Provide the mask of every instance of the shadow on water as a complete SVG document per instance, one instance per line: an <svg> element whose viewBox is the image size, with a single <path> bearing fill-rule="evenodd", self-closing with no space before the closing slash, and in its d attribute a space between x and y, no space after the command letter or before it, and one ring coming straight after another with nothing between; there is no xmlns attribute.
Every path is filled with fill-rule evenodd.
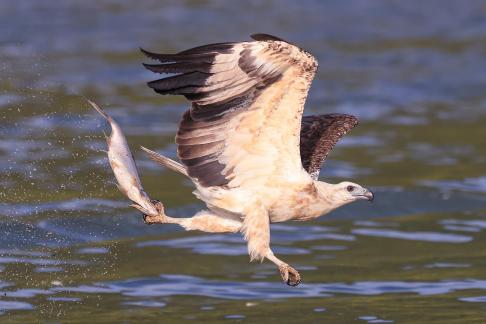
<svg viewBox="0 0 486 324"><path fill-rule="evenodd" d="M103 1L88 3L37 1L0 2L0 112L0 313L0 322L85 322L88 317L106 323L203 320L212 322L233 321L412 323L484 323L486 292L486 184L485 180L486 150L486 92L486 46L486 7L482 1L328 2L257 1L231 5L217 1L121 2ZM293 289L281 284L276 270L270 263L249 263L245 245L240 235L213 235L181 232L176 226L146 226L117 191L104 152L103 121L89 109L81 94L101 103L123 126L132 148L143 145L174 157L173 137L180 117L188 104L182 99L156 96L143 84L154 77L140 66L143 59L137 47L173 52L206 43L245 39L254 32L270 32L305 47L318 58L320 67L308 99L306 113L350 113L360 118L360 124L333 151L321 175L331 183L348 179L375 189L375 204L355 203L314 222L273 224L272 243L275 252L302 272L304 283ZM177 174L162 170L134 149L144 185L152 197L163 200L173 216L188 217L204 207L191 196L192 185Z"/></svg>

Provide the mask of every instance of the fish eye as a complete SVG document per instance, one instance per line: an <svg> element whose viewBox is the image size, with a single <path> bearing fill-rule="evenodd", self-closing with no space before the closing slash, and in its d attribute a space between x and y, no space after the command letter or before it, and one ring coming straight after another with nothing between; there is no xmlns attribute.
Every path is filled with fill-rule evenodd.
<svg viewBox="0 0 486 324"><path fill-rule="evenodd" d="M355 188L355 187L350 185L349 186L348 185L346 189L348 192L352 192Z"/></svg>

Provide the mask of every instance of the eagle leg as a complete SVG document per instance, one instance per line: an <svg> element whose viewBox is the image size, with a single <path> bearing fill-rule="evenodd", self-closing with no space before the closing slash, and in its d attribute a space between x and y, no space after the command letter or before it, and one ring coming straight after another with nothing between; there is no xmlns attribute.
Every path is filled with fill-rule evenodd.
<svg viewBox="0 0 486 324"><path fill-rule="evenodd" d="M152 203L155 207L158 213L158 215L154 216L145 214L145 213L136 206L138 205L133 205L131 206L141 211L142 211L143 215L143 219L145 223L149 225L154 224L159 224L168 223L168 218L165 212L163 204L159 201L155 200L152 200Z"/></svg>
<svg viewBox="0 0 486 324"><path fill-rule="evenodd" d="M270 247L270 219L267 211L261 204L257 203L252 205L245 210L245 216L242 229L245 238L248 244L248 250L251 260L262 260L266 258L277 266L284 282L291 286L296 286L301 282L301 277L297 270L275 256Z"/></svg>
<svg viewBox="0 0 486 324"><path fill-rule="evenodd" d="M301 277L298 271L286 263L276 257L270 249L266 256L266 258L276 264L280 272L283 282L290 286L297 286L301 281Z"/></svg>
<svg viewBox="0 0 486 324"><path fill-rule="evenodd" d="M191 230L197 230L210 233L235 233L240 231L242 224L240 221L211 213L210 211L201 211L192 217L186 218L177 218L166 216L163 205L160 201L153 200L152 202L159 213L155 216L144 214L143 215L144 222L149 225L154 224L175 224L179 225L188 231ZM132 206L134 207L138 209L137 206Z"/></svg>

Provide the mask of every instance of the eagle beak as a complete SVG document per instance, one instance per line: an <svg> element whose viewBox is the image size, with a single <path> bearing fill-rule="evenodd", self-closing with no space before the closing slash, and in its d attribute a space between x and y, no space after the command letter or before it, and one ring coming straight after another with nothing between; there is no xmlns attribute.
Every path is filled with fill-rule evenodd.
<svg viewBox="0 0 486 324"><path fill-rule="evenodd" d="M374 195L372 191L367 189L363 195L368 201L373 202L374 198Z"/></svg>
<svg viewBox="0 0 486 324"><path fill-rule="evenodd" d="M368 189L361 187L356 190L353 191L352 194L355 198L356 199L362 200L366 200L372 202L374 199L374 195L372 191Z"/></svg>

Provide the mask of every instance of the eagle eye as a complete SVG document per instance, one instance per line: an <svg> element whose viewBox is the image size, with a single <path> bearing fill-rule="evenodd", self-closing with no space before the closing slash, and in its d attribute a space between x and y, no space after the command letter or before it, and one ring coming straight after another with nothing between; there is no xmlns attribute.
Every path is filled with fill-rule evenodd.
<svg viewBox="0 0 486 324"><path fill-rule="evenodd" d="M352 192L355 188L355 187L350 185L349 186L348 185L346 189L348 192Z"/></svg>

